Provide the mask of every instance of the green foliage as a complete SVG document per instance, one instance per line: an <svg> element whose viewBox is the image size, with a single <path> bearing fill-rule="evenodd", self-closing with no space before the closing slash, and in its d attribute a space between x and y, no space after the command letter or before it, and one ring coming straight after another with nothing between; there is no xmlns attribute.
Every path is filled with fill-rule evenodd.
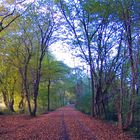
<svg viewBox="0 0 140 140"><path fill-rule="evenodd" d="M47 112L47 88L45 87L47 87L45 83L41 84L40 85L39 91L38 102L38 109L40 113L43 112L43 114L46 110ZM45 84L45 85L44 86L44 84Z"/></svg>
<svg viewBox="0 0 140 140"><path fill-rule="evenodd" d="M87 94L87 93L83 95L78 99L76 106L77 109L87 114L90 114L91 112L91 108L90 110L91 106L91 94Z"/></svg>
<svg viewBox="0 0 140 140"><path fill-rule="evenodd" d="M70 41L62 39L65 43L69 42L72 47L72 50L75 49L78 57L82 57L91 67L90 71L93 72L94 88L96 103L99 102L97 106L100 107L100 111L99 116L104 117L103 105L102 100L103 100L108 120L118 121L117 114L118 101L121 89L121 83L123 86L123 93L121 113L122 113L122 123L125 123L132 97L131 89L132 81L132 74L129 51L132 51L133 62L136 76L136 89L140 87L140 82L139 78L140 73L139 62L140 51L139 44L139 14L140 16L139 7L140 3L139 0L101 0L63 0L45 1L38 0L30 6L26 12L5 30L0 33L0 96L8 108L9 108L8 104L14 101L14 109L18 112L21 99L24 98L25 112L27 109L27 99L25 96L25 89L24 80L27 80L27 84L28 96L33 107L34 91L38 76L41 76L39 87L38 100L38 114L47 111L49 93L48 86L50 86L50 108L53 110L64 105L72 103L76 103L76 107L80 110L88 114L91 113L91 89L90 78L79 68L72 69L62 62L55 59L55 58L49 51L49 46L60 38L65 35L65 34L60 31L62 26L67 33L65 38L70 37ZM15 1L3 0L4 3L0 2L0 9L1 13L0 18L0 31L2 31L4 26L8 24L13 18L17 16L17 12L7 17L3 21L2 19L7 13L11 12L10 7L14 7L13 5ZM136 96L135 105L135 114L133 131L138 132L139 130L137 123L139 120L139 96ZM131 28L130 37L128 37L126 25ZM59 12L55 4L61 9L61 15ZM45 37L47 40L51 36L54 38L45 41ZM131 46L128 46L129 41L131 41ZM124 71L121 73L122 67L124 67ZM44 51L41 58L41 52ZM27 67L27 73L24 71ZM38 69L40 65L42 68ZM27 79L25 79L25 73ZM41 64L39 63L41 59Z"/></svg>

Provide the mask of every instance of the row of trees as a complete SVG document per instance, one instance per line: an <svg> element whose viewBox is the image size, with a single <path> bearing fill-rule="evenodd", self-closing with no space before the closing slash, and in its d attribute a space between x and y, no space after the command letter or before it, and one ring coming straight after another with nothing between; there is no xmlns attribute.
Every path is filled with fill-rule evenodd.
<svg viewBox="0 0 140 140"><path fill-rule="evenodd" d="M136 112L137 100L139 93L140 89L140 77L139 79L140 71L140 49L139 26L140 25L139 18L139 10L140 2L136 0L114 0L98 1L88 0L90 1L82 0L71 0L67 1L63 0L57 0L56 2L66 22L66 26L68 31L68 36L71 41L71 45L78 53L77 55L81 57L89 66L90 71L91 83L92 98L91 105L91 116L102 117L107 118L109 105L111 102L115 100L115 104L118 116L118 124L121 129L123 128L123 124L126 129L132 124ZM127 111L124 110L124 104L128 106Z"/></svg>
<svg viewBox="0 0 140 140"><path fill-rule="evenodd" d="M7 108L11 111L15 112L15 104L18 104L18 109L24 112L27 106L29 112L31 116L36 116L37 108L37 103L40 103L40 108L46 106L45 110L50 110L50 97L52 96L56 102L54 108L58 107L65 104L66 100L69 101L74 98L73 95L69 95L73 86L72 82L69 75L73 71L69 67L62 62L56 60L51 54L48 48L56 41L57 37L56 32L60 23L59 18L55 18L56 16L51 2L44 2L38 1L26 6L28 6L28 10L18 17L12 11L11 16L16 16L17 20L15 17L11 26L11 19L9 19L9 23L6 24L11 28L1 28L2 30L0 48L1 53L0 54L1 67L0 70L0 90L5 104ZM8 13L7 18L11 18L9 15ZM6 17L2 17L2 23L4 18ZM53 95L50 94L52 91ZM22 9L27 9L26 7ZM44 98L46 99L44 102Z"/></svg>
<svg viewBox="0 0 140 140"><path fill-rule="evenodd" d="M37 107L37 101L39 93L39 86L41 91L45 82L47 85L48 96L52 85L55 85L57 80L61 83L58 90L60 99L64 102L64 95L67 94L66 89L76 94L77 106L85 95L88 93L86 98L93 117L103 118L107 119L111 116L117 114L117 119L119 128L124 128L128 129L136 120L139 102L140 86L140 47L139 28L140 24L139 19L139 10L140 4L139 0L107 0L103 1L93 0L71 0L67 1L63 0L56 0L54 4L53 1L35 1L31 4L24 4L21 9L20 18L16 18L10 29L3 28L4 20L10 16L0 18L1 22L1 31L3 31L0 37L1 41L1 80L2 89L1 89L5 103L6 104L7 97L5 97L7 89L3 86L7 85L10 92L10 104L13 104L13 95L15 88L13 85L20 87L21 99L20 106L23 107L23 102L25 98L31 115L35 116ZM69 45L76 55L82 59L88 66L90 73L90 87L88 78L82 78L85 76L79 76L80 78L73 77L74 72L67 74L69 68L62 63L59 63L50 59L48 48L55 42L60 40L60 39ZM15 9L12 13L12 18L18 15L14 15ZM5 23L9 22L11 26L11 21L10 19ZM63 71L61 75L61 70ZM73 79L72 81L68 79Z"/></svg>

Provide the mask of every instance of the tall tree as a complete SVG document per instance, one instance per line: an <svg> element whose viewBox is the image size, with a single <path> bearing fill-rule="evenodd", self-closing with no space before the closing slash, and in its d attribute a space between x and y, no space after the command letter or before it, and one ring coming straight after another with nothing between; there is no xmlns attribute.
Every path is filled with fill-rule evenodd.
<svg viewBox="0 0 140 140"><path fill-rule="evenodd" d="M39 90L39 86L42 73L42 63L48 47L55 41L52 39L52 35L55 29L55 25L53 11L52 9L49 9L49 5L44 5L45 4L40 2L38 7L36 4L31 7L30 11L26 14L24 16L24 20L21 20L21 22L17 24L19 24L19 32L15 33L17 37L16 42L17 40L17 44L13 42L13 46L15 46L15 52L13 52L17 58L17 63L15 64L18 68L22 78L23 86L24 93L26 97L30 114L31 115L35 116L36 115L37 107L37 99ZM50 10L45 11L41 11L43 6L45 6ZM31 100L33 100L33 106L31 106ZM40 10L39 12L36 12L36 9ZM20 31L20 35L18 34Z"/></svg>
<svg viewBox="0 0 140 140"><path fill-rule="evenodd" d="M128 50L129 54L129 58L131 70L131 74L132 78L131 83L131 91L130 106L129 111L127 115L126 123L125 127L127 128L132 124L133 120L135 107L136 99L136 92L137 76L136 78L137 72L137 64L135 56L135 51L134 40L135 42L134 35L136 39L137 33L137 28L139 24L138 20L138 13L139 15L138 7L140 3L136 0L137 1L129 0L127 1L117 1L117 2L119 9L117 12L119 16L120 21L122 22L124 31L125 31L125 35L124 36L126 40L124 40L127 45ZM137 21L138 23L136 23Z"/></svg>
<svg viewBox="0 0 140 140"><path fill-rule="evenodd" d="M47 81L47 90L48 96L47 94L48 111L50 111L50 97L51 91L50 89L52 84L56 83L62 80L63 82L63 79L65 76L69 71L69 67L64 64L64 63L60 61L56 61L49 53L50 52L48 52L46 57L43 70L44 71L43 75L44 73L43 82L44 80Z"/></svg>
<svg viewBox="0 0 140 140"><path fill-rule="evenodd" d="M110 7L108 3L106 3L95 1L80 1L82 0L74 1L64 1L60 0L59 2L59 6L64 17L67 23L70 30L69 31L74 35L70 38L73 42L72 46L76 46L76 49L81 57L86 61L90 68L91 85L92 97L92 109L91 113L93 117L94 116L97 115L100 107L101 107L106 117L106 111L104 103L104 95L106 94L111 82L116 74L112 75L110 74L115 73L119 65L117 62L119 57L120 48L122 40L121 33L116 33L116 31L120 28L114 23L116 22L112 22L111 13L112 9ZM112 54L112 56L109 54L114 51L113 50L114 48L117 52L117 54ZM114 41L115 39L116 37L119 41Z"/></svg>

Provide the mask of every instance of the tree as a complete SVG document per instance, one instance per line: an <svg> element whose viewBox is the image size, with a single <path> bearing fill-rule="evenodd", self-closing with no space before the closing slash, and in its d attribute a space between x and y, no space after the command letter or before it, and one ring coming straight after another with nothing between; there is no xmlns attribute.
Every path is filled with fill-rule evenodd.
<svg viewBox="0 0 140 140"><path fill-rule="evenodd" d="M53 41L52 39L52 35L55 28L55 25L53 17L53 13L51 10L44 13L38 12L40 13L36 13L34 9L39 8L32 4L33 8L30 12L32 13L26 14L24 15L25 21L21 20L19 24L19 30L20 34L16 33L17 37L16 41L18 41L12 45L16 48L14 52L17 59L16 65L15 63L14 63L18 68L21 75L22 80L23 84L23 91L28 103L29 113L34 116L36 115L37 105L37 100L39 88L39 85L42 73L42 63L47 49ZM33 101L33 108L31 108L31 104L30 102L31 98Z"/></svg>
<svg viewBox="0 0 140 140"><path fill-rule="evenodd" d="M1 71L2 80L1 81L0 90L1 90L4 102L9 111L14 112L15 112L14 107L14 98L17 79L17 73L14 72L13 69L8 66L3 69L4 70L3 72Z"/></svg>
<svg viewBox="0 0 140 140"><path fill-rule="evenodd" d="M70 68L64 64L64 63L60 61L56 61L53 57L53 56L50 55L48 51L46 58L46 61L43 62L45 62L43 72L44 70L44 73L43 82L44 80L47 81L47 89L48 97L47 95L48 99L47 97L48 109L46 110L50 111L50 90L51 84L57 83L58 82L62 80L63 82L63 79L67 73L68 73Z"/></svg>
<svg viewBox="0 0 140 140"><path fill-rule="evenodd" d="M38 30L36 33L37 36L39 31L40 32L40 36L38 42L39 44L40 42L40 53L37 52L37 58L38 56L37 60L38 59L35 75L34 84L34 103L33 116L37 115L36 114L37 104L37 98L39 89L39 85L41 76L41 72L43 59L46 53L46 49L49 47L52 42L51 42L53 31L54 33L54 29L55 25L52 11L48 11L48 13L44 16L46 17L42 16L41 18L36 19L36 21L38 21L37 27L38 25ZM42 19L44 22L44 23L41 21ZM44 21L45 19L47 22L47 23ZM41 39L41 43L40 41Z"/></svg>
<svg viewBox="0 0 140 140"><path fill-rule="evenodd" d="M0 32L1 32L7 28L18 18L25 12L26 12L27 9L28 11L28 5L27 7L25 6L26 0L22 0L17 2L16 0L12 1L6 0L2 0L2 2L0 2L0 13L1 11L0 18ZM19 7L25 7L22 9L24 9L23 11L19 9L21 8ZM30 7L30 2L28 4ZM21 12L18 12L19 11Z"/></svg>
<svg viewBox="0 0 140 140"><path fill-rule="evenodd" d="M119 30L120 26L117 26L114 21L112 21L111 13L112 9L110 7L108 3L99 2L93 1L88 1L90 2L78 0L79 1L70 1L68 2L60 0L59 2L59 6L64 17L68 25L67 25L69 29L68 29L73 35L73 36L69 38L71 39L73 44L70 45L75 46L75 49L78 50L78 56L82 57L90 67L90 71L92 98L92 113L91 111L92 116L98 116L100 108L104 113L106 117L106 111L104 97L109 87L111 82L114 78L116 74L113 75L111 74L116 72L118 67L119 67L119 62L118 64L121 42L122 42L121 31ZM118 52L117 53L116 55L110 55L110 54L114 49ZM119 40L114 41L115 39L116 38Z"/></svg>
<svg viewBox="0 0 140 140"><path fill-rule="evenodd" d="M8 47L4 46L1 46L0 51L1 49L0 60L1 60L0 67L1 65L0 74L0 90L5 104L9 111L15 112L14 106L15 100L15 94L16 94L18 90L17 86L17 82L18 82L21 80L17 78L19 77L19 76L17 71L14 66L12 66L9 60L11 59L11 56L9 52L7 51L11 50L10 43L7 45L9 45Z"/></svg>
<svg viewBox="0 0 140 140"><path fill-rule="evenodd" d="M137 37L137 24L136 24L139 12L137 11L138 9L139 2L137 1L127 0L129 1L117 1L118 7L119 7L119 11L117 10L116 12L118 15L119 20L122 22L124 31L125 31L125 35L124 36L126 40L123 41L127 44L127 46L129 54L129 58L131 70L132 81L131 82L131 91L130 106L129 111L127 115L126 123L125 127L126 129L131 125L133 120L136 100L136 87L135 89L137 82L137 76L136 78L137 72L137 64L134 53L135 53L134 45L134 41L133 40L135 34ZM139 25L139 22L138 23Z"/></svg>

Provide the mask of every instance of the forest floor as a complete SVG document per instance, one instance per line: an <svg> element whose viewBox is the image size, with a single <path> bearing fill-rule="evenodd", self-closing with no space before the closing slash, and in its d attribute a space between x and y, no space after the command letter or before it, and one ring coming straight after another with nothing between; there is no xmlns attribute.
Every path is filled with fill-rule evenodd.
<svg viewBox="0 0 140 140"><path fill-rule="evenodd" d="M0 118L0 140L134 140L131 138L126 134L125 134L121 131L115 126L111 124L103 122L103 121L92 118L76 110L72 107L67 106L59 109L55 111L48 114L41 115L37 117L33 118L23 115L1 115Z"/></svg>

